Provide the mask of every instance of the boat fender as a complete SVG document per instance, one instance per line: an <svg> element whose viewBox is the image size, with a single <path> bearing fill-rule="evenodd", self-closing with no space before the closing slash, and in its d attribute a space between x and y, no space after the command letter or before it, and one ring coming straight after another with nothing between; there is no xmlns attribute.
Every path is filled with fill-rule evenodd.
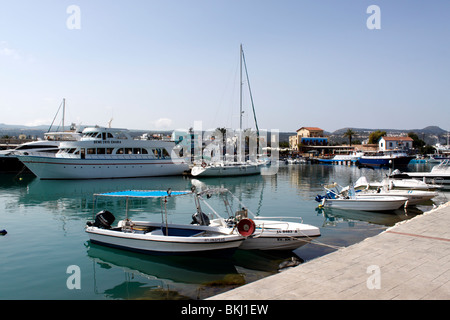
<svg viewBox="0 0 450 320"><path fill-rule="evenodd" d="M240 220L237 226L238 231L242 236L247 237L251 235L255 232L256 226L253 220L249 219L243 219L241 220Z"/></svg>

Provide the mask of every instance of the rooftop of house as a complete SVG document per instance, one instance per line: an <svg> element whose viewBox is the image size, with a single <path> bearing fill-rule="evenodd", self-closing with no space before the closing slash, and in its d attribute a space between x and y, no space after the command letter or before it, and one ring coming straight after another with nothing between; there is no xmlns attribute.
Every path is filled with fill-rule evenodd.
<svg viewBox="0 0 450 320"><path fill-rule="evenodd" d="M386 141L415 141L412 138L408 137L396 137L388 136L384 136L379 139L384 139Z"/></svg>
<svg viewBox="0 0 450 320"><path fill-rule="evenodd" d="M297 130L297 132L303 129L305 129L311 131L323 131L323 129L316 127L301 127L301 128Z"/></svg>

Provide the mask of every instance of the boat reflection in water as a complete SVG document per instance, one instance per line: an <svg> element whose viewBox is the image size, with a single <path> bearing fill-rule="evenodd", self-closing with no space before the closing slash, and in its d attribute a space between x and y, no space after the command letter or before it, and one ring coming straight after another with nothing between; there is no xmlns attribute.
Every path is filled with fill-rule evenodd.
<svg viewBox="0 0 450 320"><path fill-rule="evenodd" d="M96 294L103 295L111 299L152 299L161 300L166 299L170 300L181 299L203 299L229 290L274 273L278 272L280 265L286 265L282 261L303 260L293 255L261 253L238 250L232 259L226 259L202 257L176 256L152 256L110 248L94 244L87 241L87 254L94 264L94 288ZM105 276L117 272L124 273L126 277L116 276L117 282L113 285L109 276L108 280L102 281ZM102 287L106 284L107 288Z"/></svg>
<svg viewBox="0 0 450 320"><path fill-rule="evenodd" d="M323 214L325 219L324 226L330 226L335 225L338 221L342 222L347 221L349 225L353 225L359 221L381 226L385 229L385 228L393 226L397 223L411 218L417 215L423 214L423 211L416 207L409 207L407 211L400 209L394 211L390 214L380 214L379 212L375 212L351 210L347 210L335 208L328 208L318 207L316 210L318 214Z"/></svg>

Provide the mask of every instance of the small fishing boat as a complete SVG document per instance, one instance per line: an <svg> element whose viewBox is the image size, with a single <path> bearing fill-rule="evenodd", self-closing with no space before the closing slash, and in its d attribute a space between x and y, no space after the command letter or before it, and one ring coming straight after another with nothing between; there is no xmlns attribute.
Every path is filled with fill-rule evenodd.
<svg viewBox="0 0 450 320"><path fill-rule="evenodd" d="M235 229L219 226L209 226L207 222L208 217L198 210L193 216L194 223L188 224L176 224L168 223L166 209L163 215L162 222L135 221L128 218L128 200L134 198L161 198L162 207L166 207L168 199L177 196L192 194L191 191L169 191L149 191L135 190L95 194L94 197L120 197L126 199L126 218L120 221L115 228L111 226L116 219L111 212L104 210L96 214L94 222L87 222L86 230L92 243L132 251L148 254L163 255L188 255L192 254L228 256L232 254L252 232L252 222L248 219L243 219Z"/></svg>
<svg viewBox="0 0 450 320"><path fill-rule="evenodd" d="M337 183L324 187L327 192L325 196L317 195L315 200L320 203L319 207L329 207L341 209L369 211L392 211L398 209L406 204L409 198L398 196L383 196L365 195L357 196L354 191L347 194L346 196L337 191L332 190L331 187L336 187Z"/></svg>
<svg viewBox="0 0 450 320"><path fill-rule="evenodd" d="M212 188L198 193L200 199L211 211L211 215L217 217L210 220L210 226L221 226L234 229L251 217L250 221L254 221L254 232L246 238L239 248L245 250L263 250L267 251L276 250L294 250L310 242L321 235L320 228L300 222L288 221L288 219L299 219L294 217L264 217L258 216L250 210L234 195L227 188ZM223 200L228 217L224 218L215 210L212 207L203 197L209 198L214 194L218 194L223 197ZM234 210L230 204L230 200L227 196L231 196L232 200L239 205L239 210Z"/></svg>

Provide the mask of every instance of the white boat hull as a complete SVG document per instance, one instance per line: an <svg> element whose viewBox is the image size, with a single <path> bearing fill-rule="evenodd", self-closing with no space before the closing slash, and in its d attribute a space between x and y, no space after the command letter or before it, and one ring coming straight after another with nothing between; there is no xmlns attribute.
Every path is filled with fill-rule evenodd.
<svg viewBox="0 0 450 320"><path fill-rule="evenodd" d="M248 250L294 250L310 242L316 237L320 237L320 232L319 228L307 224L288 222L284 221L264 220L255 219L256 227L255 233L250 237L246 238L239 249Z"/></svg>
<svg viewBox="0 0 450 320"><path fill-rule="evenodd" d="M294 250L310 242L315 238L320 236L320 229L314 226L306 224L285 221L254 219L256 227L254 234L246 238L239 248L243 250L263 250L267 251L276 250ZM211 221L211 225L222 225L222 219L216 219Z"/></svg>
<svg viewBox="0 0 450 320"><path fill-rule="evenodd" d="M208 176L212 177L223 176L232 176L253 175L260 174L261 170L262 164L236 164L238 165L208 166L204 167L200 166L194 166L191 170L191 176Z"/></svg>
<svg viewBox="0 0 450 320"><path fill-rule="evenodd" d="M398 209L404 205L408 199L404 197L396 197L366 196L359 196L352 199L324 199L323 205L327 207L342 209L354 210L369 211L392 211Z"/></svg>
<svg viewBox="0 0 450 320"><path fill-rule="evenodd" d="M363 191L358 193L357 197L366 195L383 197L390 196L394 196L398 197L399 196L408 198L408 205L416 205L424 202L430 200L438 195L438 193L434 191L410 190L396 190L382 191L378 193L374 190L367 191Z"/></svg>
<svg viewBox="0 0 450 320"><path fill-rule="evenodd" d="M188 164L181 160L179 161L168 159L147 159L143 158L117 159L81 159L50 157L28 156L20 156L19 158L39 179L97 179L120 178L149 177L158 176L181 175L184 171L188 170Z"/></svg>
<svg viewBox="0 0 450 320"><path fill-rule="evenodd" d="M212 254L228 255L233 253L242 243L245 239L241 235L235 234L217 233L213 232L209 233L201 233L209 228L204 226L203 231L201 226L179 225L169 225L169 230L181 230L186 234L174 235L164 236L164 227L160 228L155 231L145 233L141 231L135 231L125 232L112 229L104 229L92 226L86 228L86 232L89 234L90 242L110 247L147 254L164 255Z"/></svg>

